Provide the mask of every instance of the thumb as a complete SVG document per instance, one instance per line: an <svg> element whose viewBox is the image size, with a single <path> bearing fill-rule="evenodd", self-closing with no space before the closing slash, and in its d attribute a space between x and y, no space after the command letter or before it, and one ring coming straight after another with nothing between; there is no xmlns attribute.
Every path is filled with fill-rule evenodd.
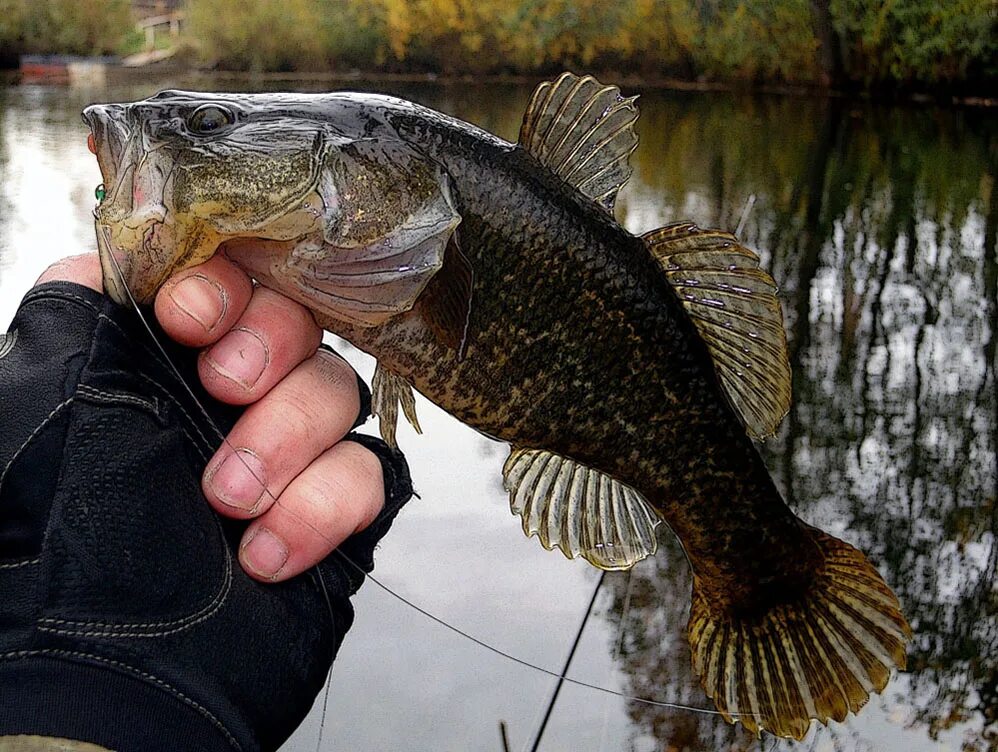
<svg viewBox="0 0 998 752"><path fill-rule="evenodd" d="M100 262L96 252L63 258L47 268L36 281L35 286L48 282L59 281L68 281L84 285L98 292L103 291L102 275Z"/></svg>

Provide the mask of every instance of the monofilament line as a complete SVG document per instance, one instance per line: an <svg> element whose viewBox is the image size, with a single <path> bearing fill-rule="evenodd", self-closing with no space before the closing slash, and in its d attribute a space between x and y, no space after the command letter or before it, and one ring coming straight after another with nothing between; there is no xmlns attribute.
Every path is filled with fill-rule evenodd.
<svg viewBox="0 0 998 752"><path fill-rule="evenodd" d="M368 574L367 576L373 584L430 620L485 649L516 664L555 678L561 679L561 673L538 665L503 650L455 626L416 604ZM719 711L705 708L644 698L569 677L564 677L566 683L611 695L627 700L656 707L660 707L718 716L722 715ZM362 569L347 556L337 549L334 553L342 557L347 563L363 573ZM749 714L743 713L731 717L745 716Z"/></svg>

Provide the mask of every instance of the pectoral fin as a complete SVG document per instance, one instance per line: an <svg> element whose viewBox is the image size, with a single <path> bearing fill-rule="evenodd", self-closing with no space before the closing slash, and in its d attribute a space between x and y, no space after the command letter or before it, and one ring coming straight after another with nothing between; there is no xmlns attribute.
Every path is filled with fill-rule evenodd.
<svg viewBox="0 0 998 752"><path fill-rule="evenodd" d="M581 556L598 568L606 570L628 569L642 559L654 553L657 547L655 528L660 520L640 494L605 474L561 456L541 450L514 449L504 466L504 486L509 493L512 512L521 516L524 533L529 537L536 534L547 551L557 547L569 558Z"/></svg>
<svg viewBox="0 0 998 752"><path fill-rule="evenodd" d="M451 237L446 250L442 268L433 278L420 298L418 304L428 325L440 341L457 353L458 361L463 359L467 345L473 294L474 274L471 264L460 248L457 231Z"/></svg>
<svg viewBox="0 0 998 752"><path fill-rule="evenodd" d="M372 413L379 418L379 427L382 438L393 448L397 448L396 433L399 404L408 421L418 434L422 433L416 413L414 393L410 384L378 363L372 381Z"/></svg>
<svg viewBox="0 0 998 752"><path fill-rule="evenodd" d="M791 376L781 308L772 276L759 268L759 257L726 232L701 230L694 224L682 221L645 234L643 238L650 251L658 261L712 355L716 371L726 394L751 436L758 438L772 435L789 409L791 400Z"/></svg>
<svg viewBox="0 0 998 752"><path fill-rule="evenodd" d="M623 98L616 86L604 86L591 76L581 77L565 72L558 79L540 84L534 92L526 112L519 136L519 143L553 172L591 198L612 214L617 192L630 176L631 169L628 161L638 142L633 126L639 114L634 102L637 97Z"/></svg>

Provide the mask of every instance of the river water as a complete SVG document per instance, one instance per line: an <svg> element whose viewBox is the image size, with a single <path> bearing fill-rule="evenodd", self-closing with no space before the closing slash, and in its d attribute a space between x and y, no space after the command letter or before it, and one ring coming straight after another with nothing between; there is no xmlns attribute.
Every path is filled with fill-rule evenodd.
<svg viewBox="0 0 998 752"><path fill-rule="evenodd" d="M777 436L762 445L770 470L799 516L863 548L897 593L915 631L907 668L856 716L812 731L801 745L752 736L712 715L650 706L570 684L563 689L545 731L540 750L827 750L982 751L998 745L998 568L996 334L998 315L998 119L992 109L883 108L863 102L705 93L644 92L634 175L620 196L616 214L630 231L641 232L682 217L729 230L739 226L780 285L794 373L794 405ZM419 400L424 436L399 428L418 493L378 552L376 574L384 584L458 628L533 664L560 671L599 574L525 539L502 491L500 469L508 451ZM356 599L357 619L334 667L324 729L320 730L321 700L286 750L501 750L499 722L507 723L511 750L529 749L553 689L554 679L492 653L441 627L368 582ZM90 213L100 176L78 113L85 103L139 98L167 86L240 89L250 84L201 78L88 90L0 84L0 327L9 322L20 296L51 260L95 248ZM684 633L691 581L681 552L666 532L657 558L605 579L569 676L629 695L710 708L690 670ZM520 86L352 85L409 97L514 139L530 89ZM369 358L347 346L342 350L368 379L374 367Z"/></svg>

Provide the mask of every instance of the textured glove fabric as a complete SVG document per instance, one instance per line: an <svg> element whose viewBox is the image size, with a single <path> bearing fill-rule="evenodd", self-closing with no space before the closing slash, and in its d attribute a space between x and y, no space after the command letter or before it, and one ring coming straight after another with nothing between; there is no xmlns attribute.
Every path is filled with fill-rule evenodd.
<svg viewBox="0 0 998 752"><path fill-rule="evenodd" d="M210 509L200 490L201 473L221 441L212 423L226 433L240 413L200 392L193 352L163 342L199 398L196 403L180 385L136 316L85 287L55 282L29 291L16 315L0 366L0 735L32 734L77 739L117 750L275 750L307 714L354 614L348 599L362 583L362 575L335 555L304 575L282 584L262 585L246 576L235 557L245 523L223 520ZM369 572L375 546L412 490L403 457L372 437L351 436L379 455L385 475L386 507L372 526L340 548Z"/></svg>

